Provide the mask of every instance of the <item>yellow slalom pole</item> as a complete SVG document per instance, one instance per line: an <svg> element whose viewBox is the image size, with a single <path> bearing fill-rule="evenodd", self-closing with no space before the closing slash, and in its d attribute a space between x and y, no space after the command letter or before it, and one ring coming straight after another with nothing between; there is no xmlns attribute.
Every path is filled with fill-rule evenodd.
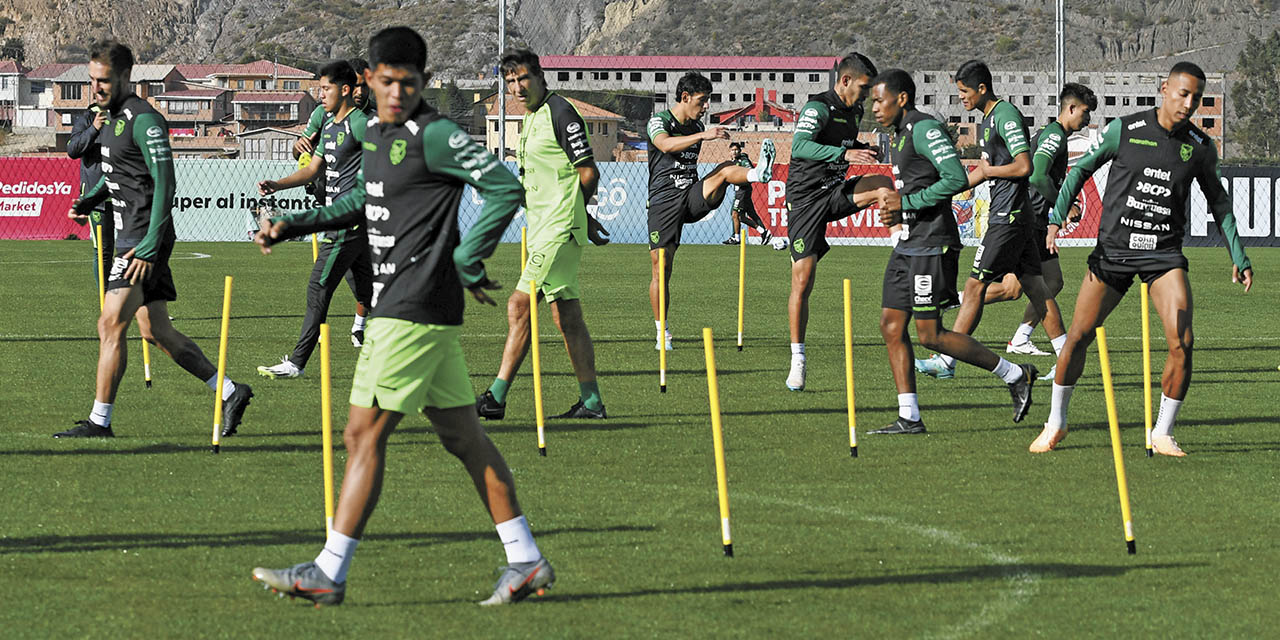
<svg viewBox="0 0 1280 640"><path fill-rule="evenodd" d="M98 288L100 307L100 312L104 309L105 303L105 266L103 262L103 255L102 232L101 223L94 226L94 231L96 243L98 283Z"/></svg>
<svg viewBox="0 0 1280 640"><path fill-rule="evenodd" d="M322 449L324 478L323 482L326 531L327 536L332 533L334 510L333 457L331 407L330 325L325 323L320 325L321 371L321 409Z"/></svg>
<svg viewBox="0 0 1280 640"><path fill-rule="evenodd" d="M530 342L533 367L533 382L535 406L535 415L538 441L539 455L545 457L546 453L543 401L542 395L539 339L537 294L539 289L537 281L530 281Z"/></svg>
<svg viewBox="0 0 1280 640"><path fill-rule="evenodd" d="M711 328L703 328L703 335L713 439L719 508L721 523L723 551L726 557L734 557L730 529L730 521L726 470L720 408L720 403Z"/></svg>
<svg viewBox="0 0 1280 640"><path fill-rule="evenodd" d="M1097 333L1100 360L1103 377L1105 398L1108 417L1111 441L1127 549L1129 554L1135 554L1136 550L1127 483L1122 451L1114 392L1112 382L1110 363L1107 346L1105 328L1098 326Z"/></svg>
<svg viewBox="0 0 1280 640"><path fill-rule="evenodd" d="M1153 452L1151 436L1153 427L1152 400L1151 361L1149 323L1149 286L1145 282L1140 285L1141 297L1142 348L1144 395L1145 444L1147 457L1153 457Z"/></svg>
<svg viewBox="0 0 1280 640"><path fill-rule="evenodd" d="M318 234L313 233L311 239L312 251L313 259L313 263L318 261L318 243Z"/></svg>
<svg viewBox="0 0 1280 640"><path fill-rule="evenodd" d="M739 252L738 295L737 338L737 349L740 353L743 349L744 312L745 300L745 250L747 242L747 229L746 225L741 225L740 232Z"/></svg>
<svg viewBox="0 0 1280 640"><path fill-rule="evenodd" d="M212 452L216 454L220 452L220 434L223 415L222 408L222 400L225 375L232 287L232 275L225 276L223 307L222 311L217 373L217 378L215 388L215 401L212 436Z"/></svg>
<svg viewBox="0 0 1280 640"><path fill-rule="evenodd" d="M659 362L660 370L659 374L660 392L666 393L666 334L666 299L665 248L659 248L658 292L659 321L658 340Z"/></svg>
<svg viewBox="0 0 1280 640"><path fill-rule="evenodd" d="M143 338L142 343L143 367L145 387L149 389L152 388L151 372L151 361L149 353L149 346L147 341Z"/></svg>
<svg viewBox="0 0 1280 640"><path fill-rule="evenodd" d="M528 257L527 250L527 227L521 227L521 261L520 263L521 275L527 264Z"/></svg>
<svg viewBox="0 0 1280 640"><path fill-rule="evenodd" d="M846 278L843 282L843 299L844 321L846 389L849 437L851 457L858 457L856 429L855 398L855 390L853 368L853 348L851 290L851 280Z"/></svg>

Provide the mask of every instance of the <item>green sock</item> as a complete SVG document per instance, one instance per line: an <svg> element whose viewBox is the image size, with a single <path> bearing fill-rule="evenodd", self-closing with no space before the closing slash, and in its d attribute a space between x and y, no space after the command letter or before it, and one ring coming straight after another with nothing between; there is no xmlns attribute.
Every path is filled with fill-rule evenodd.
<svg viewBox="0 0 1280 640"><path fill-rule="evenodd" d="M489 389L496 401L500 404L505 404L506 398L511 382L496 377Z"/></svg>
<svg viewBox="0 0 1280 640"><path fill-rule="evenodd" d="M603 406L600 392L597 381L593 381L587 382L580 382L580 396L584 406L588 409L595 411L600 410Z"/></svg>

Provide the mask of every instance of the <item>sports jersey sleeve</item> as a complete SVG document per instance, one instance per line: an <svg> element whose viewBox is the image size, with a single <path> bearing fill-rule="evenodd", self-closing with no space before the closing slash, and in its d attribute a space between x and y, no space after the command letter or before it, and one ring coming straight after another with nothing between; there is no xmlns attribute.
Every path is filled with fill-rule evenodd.
<svg viewBox="0 0 1280 640"><path fill-rule="evenodd" d="M565 99L552 100L549 104L552 125L557 142L568 158L571 165L580 166L595 159L593 154L585 123L576 109Z"/></svg>
<svg viewBox="0 0 1280 640"><path fill-rule="evenodd" d="M650 144L653 145L658 136L664 134L668 134L667 125L667 121L663 116L665 112L661 112L655 114L649 119L646 132Z"/></svg>
<svg viewBox="0 0 1280 640"><path fill-rule="evenodd" d="M273 224L283 221L286 225L277 241L301 236L320 231L345 229L364 221L365 185L362 168L357 173L354 187L329 205L294 214L273 217L269 220Z"/></svg>
<svg viewBox="0 0 1280 640"><path fill-rule="evenodd" d="M1197 179L1208 201L1210 210L1227 246L1233 263L1241 270L1251 268L1251 263L1245 252L1236 227L1231 198L1221 184L1221 176L1216 148L1209 143L1209 155L1203 163Z"/></svg>
<svg viewBox="0 0 1280 640"><path fill-rule="evenodd" d="M1101 167L1114 158L1119 148L1122 132L1121 120L1118 118L1111 121L1104 129L1101 137L1068 173L1058 194L1050 216L1050 225L1062 226L1067 213L1075 202L1086 181Z"/></svg>
<svg viewBox="0 0 1280 640"><path fill-rule="evenodd" d="M823 144L816 141L816 137L828 123L830 118L830 112L826 105L817 101L813 101L806 104L796 125L792 145L792 157L799 159L828 162L840 161L844 156L845 148Z"/></svg>
<svg viewBox="0 0 1280 640"><path fill-rule="evenodd" d="M302 134L302 138L310 138L321 131L325 112L322 105L318 105L313 110L310 116L307 124Z"/></svg>
<svg viewBox="0 0 1280 640"><path fill-rule="evenodd" d="M1052 201L1056 199L1057 193L1057 188L1049 174L1058 155L1065 143L1065 137L1060 127L1055 122L1049 126L1042 136L1032 158L1033 171L1029 179L1031 186L1047 200Z"/></svg>
<svg viewBox="0 0 1280 640"><path fill-rule="evenodd" d="M148 232L134 249L134 257L149 261L156 257L166 223L171 219L171 208L176 189L176 182L167 125L159 115L151 113L137 115L133 124L133 140L140 150L154 185Z"/></svg>
<svg viewBox="0 0 1280 640"><path fill-rule="evenodd" d="M86 110L74 118L72 132L67 144L66 153L71 159L79 159L86 155L95 143L99 130L94 128L92 124L96 112L87 108Z"/></svg>
<svg viewBox="0 0 1280 640"><path fill-rule="evenodd" d="M87 190L81 197L75 208L78 213L85 214L91 211L104 201L109 197L109 191L106 186L106 175L104 174L95 185Z"/></svg>
<svg viewBox="0 0 1280 640"><path fill-rule="evenodd" d="M1030 150L1025 131L1016 108L1009 104L1007 109L1000 109L995 115L995 125L1000 136L1004 141L1010 157L1015 157L1019 154Z"/></svg>
<svg viewBox="0 0 1280 640"><path fill-rule="evenodd" d="M353 137L359 142L363 143L368 122L368 117L364 112L357 110L353 110L348 117Z"/></svg>
<svg viewBox="0 0 1280 640"><path fill-rule="evenodd" d="M906 210L920 210L930 208L949 199L967 188L967 174L959 158L958 152L938 121L924 120L915 125L912 130L912 144L917 154L928 159L939 174L939 180L926 188L902 198L902 207Z"/></svg>
<svg viewBox="0 0 1280 640"><path fill-rule="evenodd" d="M427 126L422 135L424 158L431 171L456 178L472 186L485 202L479 216L453 253L453 258L463 285L469 288L488 282L483 260L493 253L503 232L515 215L523 199L523 189L516 177L491 153L468 136L453 121L439 120ZM466 140L461 147L455 148L449 143L454 140Z"/></svg>

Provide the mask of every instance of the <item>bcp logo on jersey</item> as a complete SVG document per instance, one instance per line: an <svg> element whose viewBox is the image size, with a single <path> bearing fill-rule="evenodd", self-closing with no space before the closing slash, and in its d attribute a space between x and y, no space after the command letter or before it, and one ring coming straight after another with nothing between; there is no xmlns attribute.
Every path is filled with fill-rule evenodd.
<svg viewBox="0 0 1280 640"><path fill-rule="evenodd" d="M125 121L122 119L116 121L114 128L114 135L118 136L122 135L125 127Z"/></svg>
<svg viewBox="0 0 1280 640"><path fill-rule="evenodd" d="M404 160L407 150L407 144L405 140L399 139L393 141L389 151L389 159L393 165L398 165Z"/></svg>

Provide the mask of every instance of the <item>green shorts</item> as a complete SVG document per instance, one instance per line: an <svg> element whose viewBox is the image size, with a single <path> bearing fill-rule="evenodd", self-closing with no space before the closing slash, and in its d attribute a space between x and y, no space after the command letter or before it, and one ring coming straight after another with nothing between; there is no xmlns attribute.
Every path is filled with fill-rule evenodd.
<svg viewBox="0 0 1280 640"><path fill-rule="evenodd" d="M405 414L417 413L427 407L445 409L474 405L475 398L460 344L461 326L423 324L395 318L372 318L366 327L364 342L353 379L349 404L369 408L375 406Z"/></svg>
<svg viewBox="0 0 1280 640"><path fill-rule="evenodd" d="M529 247L528 260L516 289L525 293L531 293L530 286L531 281L536 280L540 291L548 302L579 299L580 293L578 274L583 247L571 238L563 242L550 243L545 245Z"/></svg>

